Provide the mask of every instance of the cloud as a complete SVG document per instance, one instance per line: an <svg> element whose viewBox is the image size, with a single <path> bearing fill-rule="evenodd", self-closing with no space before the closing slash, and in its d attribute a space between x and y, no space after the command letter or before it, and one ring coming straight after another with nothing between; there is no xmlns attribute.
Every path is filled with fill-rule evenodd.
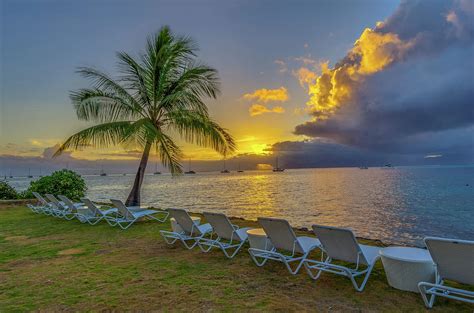
<svg viewBox="0 0 474 313"><path fill-rule="evenodd" d="M300 62L304 65L307 66L309 65L316 66L318 65L318 61L317 61L313 59L309 56L308 57L302 56L300 57L298 57L294 58L295 61Z"/></svg>
<svg viewBox="0 0 474 313"><path fill-rule="evenodd" d="M277 70L281 73L286 73L288 69L287 65L285 61L281 60L277 59L279 60L275 60L274 63L275 63L279 66L279 70Z"/></svg>
<svg viewBox="0 0 474 313"><path fill-rule="evenodd" d="M286 88L282 86L283 87L281 87L277 89L268 89L264 88L256 90L252 93L248 93L243 95L243 98L247 100L256 100L261 103L267 103L271 101L282 102L288 101L289 97L288 92Z"/></svg>
<svg viewBox="0 0 474 313"><path fill-rule="evenodd" d="M281 87L277 89L258 89L252 93L244 94L243 98L247 100L257 100L257 103L252 104L249 108L249 112L250 116L257 116L266 113L284 113L285 109L280 106L276 106L270 107L266 104L269 102L286 102L289 98L288 92L285 87Z"/></svg>
<svg viewBox="0 0 474 313"><path fill-rule="evenodd" d="M250 116L257 116L266 113L284 113L285 111L285 109L283 107L279 106L271 107L273 108L268 108L267 106L259 104L254 104L249 108L249 112Z"/></svg>
<svg viewBox="0 0 474 313"><path fill-rule="evenodd" d="M472 101L474 97L473 75L474 71L474 29L473 25L474 11L462 1L403 1L393 15L372 29L365 29L346 56L332 67L327 64L323 65L319 76L307 80L309 100L307 104L312 120L297 126L294 133L316 138L326 138L336 143L383 152L419 153L423 150L423 155L435 151L450 151L472 159L474 112Z"/></svg>
<svg viewBox="0 0 474 313"><path fill-rule="evenodd" d="M309 86L314 84L316 80L317 76L316 72L313 71L305 67L301 67L297 70L292 72L295 77L297 77L301 87L306 88Z"/></svg>

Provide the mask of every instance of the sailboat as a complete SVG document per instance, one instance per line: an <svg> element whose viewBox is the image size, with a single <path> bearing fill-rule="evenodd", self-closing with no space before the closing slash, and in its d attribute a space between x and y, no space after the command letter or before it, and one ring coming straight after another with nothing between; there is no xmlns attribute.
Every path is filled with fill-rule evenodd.
<svg viewBox="0 0 474 313"><path fill-rule="evenodd" d="M28 172L28 176L26 177L31 178L33 178L32 174L31 176L31 171L29 167Z"/></svg>
<svg viewBox="0 0 474 313"><path fill-rule="evenodd" d="M101 166L101 171L99 175L102 176L107 176L106 172L103 170L103 166Z"/></svg>
<svg viewBox="0 0 474 313"><path fill-rule="evenodd" d="M158 162L156 162L155 165L155 173L154 171L153 175L159 175L162 173L158 171Z"/></svg>
<svg viewBox="0 0 474 313"><path fill-rule="evenodd" d="M238 166L238 170L236 171L240 173L243 172L245 171L241 170L240 163L239 161Z"/></svg>
<svg viewBox="0 0 474 313"><path fill-rule="evenodd" d="M226 169L226 165L225 161L226 161L224 158L224 169L220 172L223 173L230 173L230 171Z"/></svg>
<svg viewBox="0 0 474 313"><path fill-rule="evenodd" d="M273 172L282 172L286 169L283 168L280 168L278 165L278 157L276 157L276 165L273 169Z"/></svg>
<svg viewBox="0 0 474 313"><path fill-rule="evenodd" d="M184 172L184 174L196 174L196 172L192 170L191 169L190 164L191 166L191 162L189 159L188 164L188 171Z"/></svg>

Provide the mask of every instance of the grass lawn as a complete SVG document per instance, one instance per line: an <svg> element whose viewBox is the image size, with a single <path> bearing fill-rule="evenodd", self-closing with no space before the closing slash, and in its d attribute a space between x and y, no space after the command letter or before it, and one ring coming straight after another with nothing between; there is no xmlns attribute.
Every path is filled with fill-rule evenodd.
<svg viewBox="0 0 474 313"><path fill-rule="evenodd" d="M206 254L197 249L190 251L177 244L173 247L167 246L157 230L170 228L169 223L141 222L124 231L110 226L104 222L96 226L84 225L77 221L67 221L33 213L23 206L5 205L0 211L0 312L39 310L46 311L71 310L92 310L225 311L341 311L425 312L420 295L414 293L398 291L387 285L381 262L377 265L364 291L360 293L355 291L348 279L326 273L316 282L311 280L304 270L295 276L290 275L281 263L269 262L262 268L255 267L245 248L235 259L229 260L218 250ZM441 298L436 301L433 312L473 312L474 306ZM256 223L235 219L236 224L251 226Z"/></svg>

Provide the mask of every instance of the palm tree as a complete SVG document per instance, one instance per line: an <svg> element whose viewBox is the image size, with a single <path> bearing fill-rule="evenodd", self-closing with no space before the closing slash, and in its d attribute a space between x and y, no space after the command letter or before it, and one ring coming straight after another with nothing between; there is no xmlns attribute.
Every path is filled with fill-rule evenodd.
<svg viewBox="0 0 474 313"><path fill-rule="evenodd" d="M56 151L55 156L59 155L66 150L90 146L99 147L106 147L119 144L128 147L141 147L143 152L132 189L125 204L132 206L140 204L140 191L150 152L154 148L162 163L174 175L182 173L181 160L184 154L172 137L173 133L188 142L212 148L224 156L235 151L235 143L233 137L209 116L207 107L203 101L204 97L215 98L219 93L219 78L216 70L196 61L197 46L191 38L174 35L166 25L147 40L146 49L137 60L123 52L117 53L120 76L115 80L95 68L82 67L78 69L78 73L92 81L92 87L72 92L70 96L77 114L78 119L98 123L96 125L85 129L69 137Z"/></svg>

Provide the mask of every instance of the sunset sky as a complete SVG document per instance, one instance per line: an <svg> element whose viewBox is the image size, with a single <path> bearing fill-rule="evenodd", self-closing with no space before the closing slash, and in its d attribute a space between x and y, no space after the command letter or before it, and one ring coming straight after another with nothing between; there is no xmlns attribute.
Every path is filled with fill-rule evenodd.
<svg viewBox="0 0 474 313"><path fill-rule="evenodd" d="M390 162L405 164L459 164L474 163L474 107L474 13L473 2L468 0L403 2L393 0L315 1L110 1L0 0L1 36L0 174L13 167L53 166L50 157L55 146L70 135L89 125L78 121L69 98L69 91L90 86L74 72L78 66L93 66L116 75L115 51L125 51L136 56L144 46L146 37L165 25L169 25L175 33L192 36L200 45L199 58L219 71L223 93L215 100L207 102L212 116L231 132L238 144L237 158L252 169L259 163L269 163L277 152L288 167L323 166L352 166ZM99 160L104 164L123 161L133 163L139 155L130 149L118 147L105 150L87 149L61 157L86 168L91 164L81 160ZM221 160L220 156L210 150L181 143L188 158L195 160Z"/></svg>

